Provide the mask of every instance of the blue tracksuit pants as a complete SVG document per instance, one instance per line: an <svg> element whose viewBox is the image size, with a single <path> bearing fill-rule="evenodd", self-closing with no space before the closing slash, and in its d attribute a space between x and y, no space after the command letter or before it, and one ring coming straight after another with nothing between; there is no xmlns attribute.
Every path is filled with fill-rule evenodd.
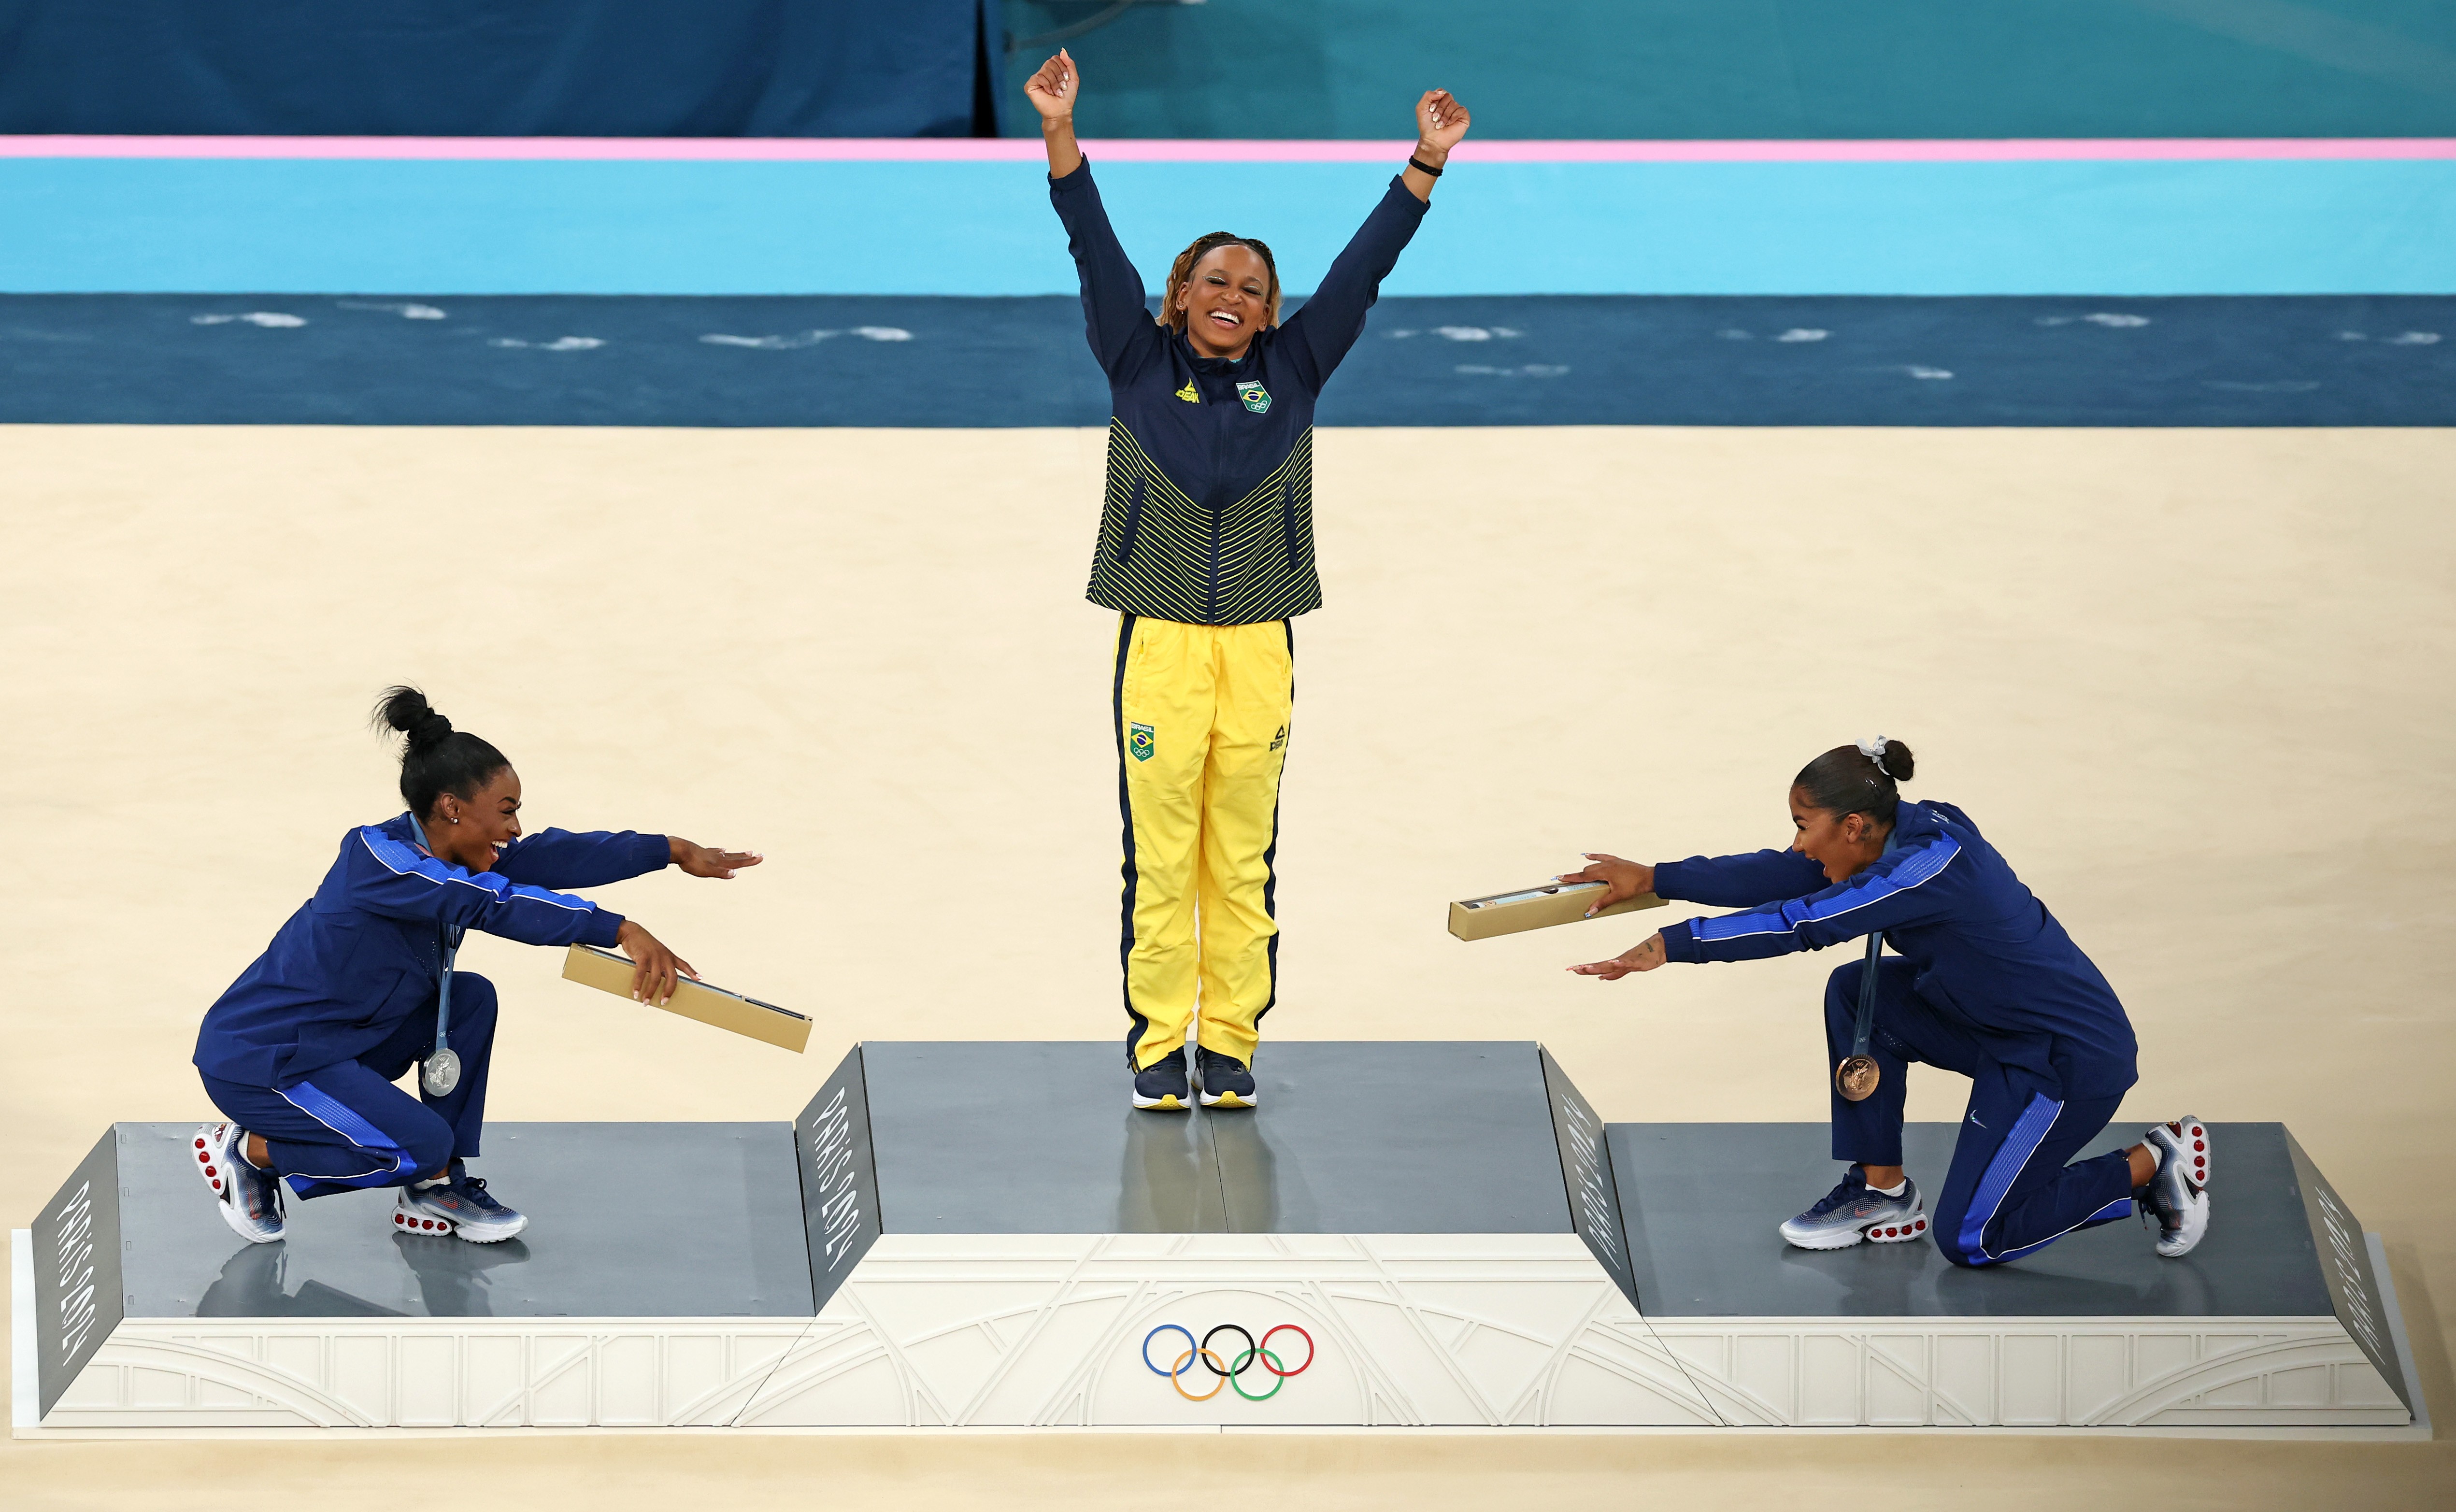
<svg viewBox="0 0 2456 1512"><path fill-rule="evenodd" d="M411 1014L389 1038L358 1059L318 1069L298 1082L280 1088L253 1086L202 1076L209 1096L229 1119L265 1139L273 1167L303 1199L363 1188L398 1187L439 1173L452 1160L478 1155L498 1004L492 983L473 972L454 972L449 1044L461 1061L460 1078L445 1096L412 1095L394 1083L432 1048L436 1020L433 1003Z"/></svg>
<svg viewBox="0 0 2456 1512"><path fill-rule="evenodd" d="M2131 1173L2120 1150L2067 1165L2069 1158L2108 1124L2120 1098L2064 1098L2060 1088L1992 1059L1964 1024L1936 1011L1913 991L1913 968L1899 958L1882 958L1871 1051L1882 1073L1876 1090L1861 1103L1832 1094L1832 1155L1837 1159L1884 1166L1900 1164L1908 1063L1917 1061L1971 1077L1974 1085L1949 1173L1930 1213L1930 1231L1947 1260L1976 1267L2020 1257L2069 1233L2131 1215ZM1825 997L1830 1067L1851 1052L1864 962L1853 962L1832 973Z"/></svg>

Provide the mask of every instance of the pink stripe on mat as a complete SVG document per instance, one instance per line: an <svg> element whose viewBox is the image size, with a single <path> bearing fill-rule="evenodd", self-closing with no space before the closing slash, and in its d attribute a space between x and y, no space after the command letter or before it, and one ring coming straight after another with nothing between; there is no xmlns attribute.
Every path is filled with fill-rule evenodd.
<svg viewBox="0 0 2456 1512"><path fill-rule="evenodd" d="M86 158L741 161L1032 161L1042 156L1037 139L622 138L0 135L0 158ZM1469 141L1457 153L1463 163L1942 162L2162 160L2456 160L2456 138L2140 139L1692 141L1688 140ZM1386 162L1408 152L1406 141L1087 140L1086 153L1101 160L1174 162Z"/></svg>

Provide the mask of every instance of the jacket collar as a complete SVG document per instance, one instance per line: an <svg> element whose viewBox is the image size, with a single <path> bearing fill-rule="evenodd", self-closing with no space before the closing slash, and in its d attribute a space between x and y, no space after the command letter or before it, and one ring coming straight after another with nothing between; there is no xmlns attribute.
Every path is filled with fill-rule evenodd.
<svg viewBox="0 0 2456 1512"><path fill-rule="evenodd" d="M1259 343L1271 328L1257 333L1242 358L1232 359L1205 357L1197 353L1182 331L1170 330L1171 345L1179 360L1194 373L1214 377L1241 377L1255 360Z"/></svg>

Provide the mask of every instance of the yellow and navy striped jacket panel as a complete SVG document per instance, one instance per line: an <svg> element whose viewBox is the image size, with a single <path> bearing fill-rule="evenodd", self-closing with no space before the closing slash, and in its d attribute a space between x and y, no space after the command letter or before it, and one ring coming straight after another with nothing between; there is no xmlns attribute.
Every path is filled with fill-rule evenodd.
<svg viewBox="0 0 2456 1512"><path fill-rule="evenodd" d="M1312 531L1312 429L1318 394L1360 335L1379 290L1426 209L1397 178L1302 307L1279 326L1261 331L1238 360L1205 358L1151 316L1142 280L1115 236L1087 165L1051 185L1080 276L1088 339L1111 383L1113 409L1103 516L1087 597L1120 612L1190 623L1235 624L1283 619L1320 605Z"/></svg>
<svg viewBox="0 0 2456 1512"><path fill-rule="evenodd" d="M1312 433L1305 431L1277 468L1245 494L1216 512L1197 503L1156 464L1121 420L1113 419L1110 432L1106 502L1087 596L1095 603L1127 613L1191 623L1240 624L1290 618L1318 608L1321 602L1312 534Z"/></svg>

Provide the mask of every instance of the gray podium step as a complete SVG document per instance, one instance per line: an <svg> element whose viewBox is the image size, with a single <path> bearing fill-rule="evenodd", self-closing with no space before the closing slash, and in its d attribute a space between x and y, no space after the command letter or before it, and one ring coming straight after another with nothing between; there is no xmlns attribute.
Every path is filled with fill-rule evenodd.
<svg viewBox="0 0 2456 1512"><path fill-rule="evenodd" d="M2143 1234L2094 1231L1985 1274L1952 1270L1924 1243L1811 1256L1784 1249L1772 1227L1832 1179L1822 1126L1606 1124L1535 1043L1270 1043L1259 1058L1259 1110L1164 1114L1132 1112L1115 1044L888 1042L854 1047L792 1123L495 1125L477 1171L533 1220L522 1237L495 1247L393 1232L386 1191L294 1203L283 1241L251 1247L223 1227L188 1165L187 1124L118 1124L13 1246L19 1433L291 1432L436 1426L1627 1425L1755 1425L2413 1428L2392 1293L2351 1215L2279 1125L2220 1125L2220 1210L2212 1238L2183 1262L2157 1261ZM1911 1131L1913 1173L1940 1180L1953 1126ZM647 1220L641 1191L689 1191L690 1223Z"/></svg>
<svg viewBox="0 0 2456 1512"><path fill-rule="evenodd" d="M1121 1049L1114 1045L1067 1042L976 1044L871 1042L860 1048L885 1233L1346 1233L1570 1232L1571 1225L1537 1046L1529 1043L1294 1043L1269 1046L1255 1065L1261 1109L1157 1114L1130 1108Z"/></svg>
<svg viewBox="0 0 2456 1512"><path fill-rule="evenodd" d="M2218 1172L2210 1234L2184 1262L2160 1259L2144 1231L2131 1221L2070 1236L2017 1261L1981 1271L1953 1266L1925 1241L1816 1253L1791 1249L1775 1227L1823 1195L1839 1175L1826 1124L1613 1124L1609 1136L1643 1307L1649 1317L2168 1316L2329 1316L2334 1308L2282 1124L2211 1124ZM1933 1200L1949 1166L1959 1125L1922 1122L1905 1127L1904 1166ZM2123 1148L2139 1137L2129 1125L2104 1133L2083 1154Z"/></svg>
<svg viewBox="0 0 2456 1512"><path fill-rule="evenodd" d="M1978 1270L1953 1266L1927 1241L1811 1253L1785 1246L1775 1227L1822 1195L1838 1175L1826 1124L1612 1124L1607 1134L1643 1312L1730 1420L1854 1424L2144 1422L2209 1426L2406 1422L2416 1396L2382 1260L2333 1190L2280 1123L2213 1123L2213 1226L2191 1256L2170 1261L2155 1255L2151 1234L2126 1222L2073 1235L2011 1263ZM1905 1131L1905 1168L1933 1196L1950 1165L1958 1124L1912 1124ZM2107 1131L2084 1154L2121 1148L2138 1135L2129 1127Z"/></svg>
<svg viewBox="0 0 2456 1512"><path fill-rule="evenodd" d="M187 1157L194 1124L120 1124L115 1131L122 1214L124 1311L129 1318L462 1317L806 1317L813 1312L790 1133L783 1123L501 1123L484 1131L486 1154L474 1164L501 1196L531 1217L531 1235L487 1246L392 1233L383 1219L395 1197L388 1190L289 1203L286 1238L262 1247L239 1240L212 1209ZM688 1194L688 1222L644 1209L643 1194Z"/></svg>

